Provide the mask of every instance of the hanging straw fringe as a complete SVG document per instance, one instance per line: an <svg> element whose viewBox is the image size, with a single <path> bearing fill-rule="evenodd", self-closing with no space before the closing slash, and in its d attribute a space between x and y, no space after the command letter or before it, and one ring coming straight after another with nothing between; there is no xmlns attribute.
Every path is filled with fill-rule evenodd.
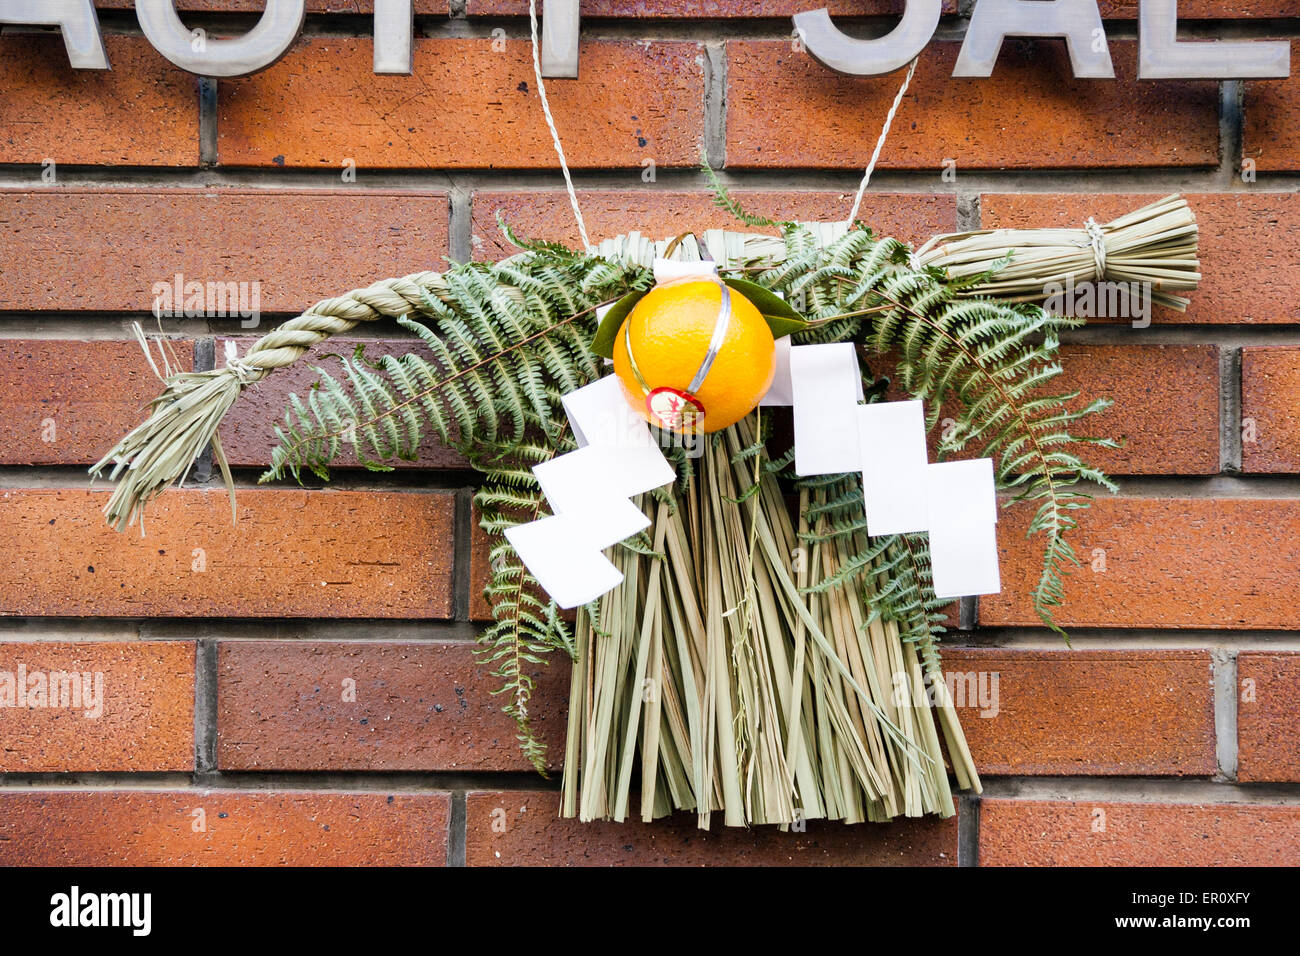
<svg viewBox="0 0 1300 956"><path fill-rule="evenodd" d="M975 231L934 237L914 253L913 266L939 268L952 280L961 280L996 271L994 277L968 290L967 295L993 296L1020 302L1038 301L1049 297L1048 286L1064 287L1094 280L1149 285L1153 302L1183 312L1189 300L1173 292L1194 290L1199 282L1198 233L1195 217L1185 200L1173 194L1102 226L1090 218L1081 229L1007 229Z"/></svg>

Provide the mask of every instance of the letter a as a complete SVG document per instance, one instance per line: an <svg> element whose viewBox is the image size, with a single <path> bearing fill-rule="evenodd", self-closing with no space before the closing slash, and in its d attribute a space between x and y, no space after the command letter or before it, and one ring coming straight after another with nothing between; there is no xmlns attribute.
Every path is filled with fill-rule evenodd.
<svg viewBox="0 0 1300 956"><path fill-rule="evenodd" d="M953 74L959 77L991 77L1004 38L1008 36L1021 37L1062 37L1066 39L1074 75L1083 78L1114 78L1114 73L1102 22L1095 0L979 0L974 8ZM1101 40L1094 50L1094 36Z"/></svg>

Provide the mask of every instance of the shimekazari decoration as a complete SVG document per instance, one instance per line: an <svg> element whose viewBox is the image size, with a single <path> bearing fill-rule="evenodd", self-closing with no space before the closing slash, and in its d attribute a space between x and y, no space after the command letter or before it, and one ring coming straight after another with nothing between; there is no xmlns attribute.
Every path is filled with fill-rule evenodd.
<svg viewBox="0 0 1300 956"><path fill-rule="evenodd" d="M104 511L118 529L142 519L146 503L182 477L207 445L229 482L217 426L242 391L359 322L391 318L421 341L412 353L371 360L361 350L287 409L265 480L320 475L345 448L371 469L414 455L429 430L484 474L476 500L494 542L489 596L495 621L481 636L527 755L543 770L548 760L528 721L533 672L557 649L572 657L569 726L563 749L562 813L588 820L694 811L703 825L791 824L816 817L855 822L954 811L947 763L959 787L980 789L936 649L954 597L998 590L995 489L1033 512L1028 532L1043 545L1042 574L1029 599L1048 625L1064 596L1063 577L1076 560L1068 539L1091 488L1114 486L1078 452L1111 441L1077 434L1080 422L1109 403L1053 393L1060 331L1082 324L1038 306L1047 283L1140 282L1175 309L1198 280L1195 217L1173 196L1110 223L1071 230L984 232L938 238L916 250L857 224L774 223L746 213L718 186L718 203L764 234L716 230L655 242L633 232L583 249L515 240L523 251L497 264L470 263L385 281L313 306L212 371L159 373L166 387L147 418L92 470L117 482Z"/></svg>

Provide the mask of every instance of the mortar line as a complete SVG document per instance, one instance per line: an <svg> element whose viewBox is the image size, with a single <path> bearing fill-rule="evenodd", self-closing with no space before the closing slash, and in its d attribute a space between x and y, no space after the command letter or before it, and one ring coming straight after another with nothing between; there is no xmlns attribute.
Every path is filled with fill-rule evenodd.
<svg viewBox="0 0 1300 956"><path fill-rule="evenodd" d="M1240 345L1220 345L1219 350L1219 373L1218 408L1220 423L1220 467L1223 472L1229 474L1240 474L1243 469L1242 368L1242 353Z"/></svg>
<svg viewBox="0 0 1300 956"><path fill-rule="evenodd" d="M1223 186L1228 189L1235 184L1243 140L1243 118L1244 84L1241 80L1228 80L1220 83L1219 111L1220 117L1220 175Z"/></svg>
<svg viewBox="0 0 1300 956"><path fill-rule="evenodd" d="M193 340L193 359L194 371L209 371L215 368L215 336L205 335ZM190 476L193 482L198 486L212 480L213 453L211 443L208 443L195 461Z"/></svg>
<svg viewBox="0 0 1300 956"><path fill-rule="evenodd" d="M1219 163L1194 167L1019 169L967 168L959 172L963 190L972 195L991 193L1056 194L1251 193L1287 194L1300 190L1300 172L1264 172L1255 183L1245 184L1237 177L1225 184ZM40 185L42 168L38 163L0 163L0 188L40 192L113 189L208 189L220 187L245 190L318 189L336 193L354 190L339 186L337 169L224 165L203 167L60 165L58 190ZM364 192L446 192L457 183L470 190L547 191L560 189L553 170L538 168L446 168L412 167L403 169L367 169ZM733 188L788 192L811 191L852 192L862 176L856 168L820 169L805 167L733 167L716 171ZM873 192L902 192L930 196L952 194L930 168L878 168L873 174ZM655 182L642 182L634 189L674 191L707 189L709 184L692 157L676 165L659 165ZM637 166L572 169L576 188L628 191L629 172L638 172Z"/></svg>
<svg viewBox="0 0 1300 956"><path fill-rule="evenodd" d="M1216 762L1219 772L1216 778L1233 783L1237 780L1238 764L1238 675L1237 660L1238 650L1233 648L1219 648L1212 653L1212 669L1214 692L1214 707L1216 742Z"/></svg>
<svg viewBox="0 0 1300 956"><path fill-rule="evenodd" d="M219 82L216 78L200 77L198 83L199 109L199 166L214 167L219 163L219 125L218 108Z"/></svg>
<svg viewBox="0 0 1300 956"><path fill-rule="evenodd" d="M449 256L453 261L462 263L470 261L473 255L472 244L472 191L457 184L449 192L449 233L448 238Z"/></svg>
<svg viewBox="0 0 1300 956"><path fill-rule="evenodd" d="M983 801L1002 799L1086 801L1104 803L1171 803L1193 805L1200 803L1254 805L1275 804L1300 807L1300 783L1234 783L1202 778L1156 777L1044 777L982 776Z"/></svg>
<svg viewBox="0 0 1300 956"><path fill-rule="evenodd" d="M195 752L195 774L213 773L217 771L218 709L218 647L216 639L198 639L195 648L194 714Z"/></svg>
<svg viewBox="0 0 1300 956"><path fill-rule="evenodd" d="M978 794L962 793L957 796L958 811L957 828L957 866L962 867L978 867L979 828L980 818L980 798Z"/></svg>
<svg viewBox="0 0 1300 956"><path fill-rule="evenodd" d="M446 866L451 867L466 867L467 833L467 796L465 790L456 790L451 794L448 824Z"/></svg>
<svg viewBox="0 0 1300 956"><path fill-rule="evenodd" d="M727 84L728 62L726 44L721 42L706 43L704 54L704 71L705 75L703 113L703 148L709 164L716 170L726 167L726 145L728 105L727 100Z"/></svg>

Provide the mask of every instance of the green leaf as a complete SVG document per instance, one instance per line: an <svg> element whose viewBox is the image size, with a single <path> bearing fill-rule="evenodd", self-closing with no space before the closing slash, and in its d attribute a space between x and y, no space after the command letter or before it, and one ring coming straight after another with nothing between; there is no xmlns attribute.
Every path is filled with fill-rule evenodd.
<svg viewBox="0 0 1300 956"><path fill-rule="evenodd" d="M782 298L764 287L748 280L736 278L724 278L725 283L750 301L760 311L776 339L806 328L808 323Z"/></svg>
<svg viewBox="0 0 1300 956"><path fill-rule="evenodd" d="M613 304L602 320L591 346L592 350L596 355L609 359L613 358L615 338L625 319L648 290L634 290L621 298Z"/></svg>

